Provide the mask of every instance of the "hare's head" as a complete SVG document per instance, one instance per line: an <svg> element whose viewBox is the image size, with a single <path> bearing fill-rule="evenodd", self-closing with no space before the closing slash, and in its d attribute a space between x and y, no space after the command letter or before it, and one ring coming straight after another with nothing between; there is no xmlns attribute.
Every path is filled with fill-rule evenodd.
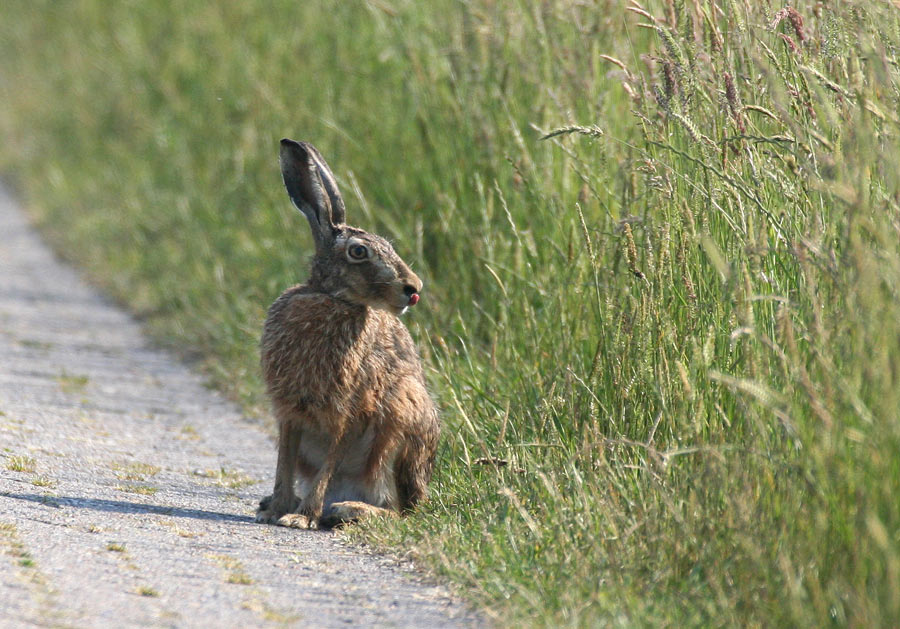
<svg viewBox="0 0 900 629"><path fill-rule="evenodd" d="M316 248L312 272L309 283L317 289L348 302L382 309L399 314L418 302L422 282L394 251L390 243L378 236L345 224L345 207L333 174L318 151L309 143L283 139L281 143L280 158L283 180L293 204L305 215L310 224Z"/></svg>

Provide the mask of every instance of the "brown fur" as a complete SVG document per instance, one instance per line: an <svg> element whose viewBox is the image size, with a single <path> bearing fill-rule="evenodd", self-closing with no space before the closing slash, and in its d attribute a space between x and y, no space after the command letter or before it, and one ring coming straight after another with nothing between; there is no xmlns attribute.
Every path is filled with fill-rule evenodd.
<svg viewBox="0 0 900 629"><path fill-rule="evenodd" d="M439 434L439 419L426 387L419 359L411 337L397 315L406 309L423 284L384 239L334 220L343 218L343 203L331 172L312 145L282 141L282 170L290 197L310 221L317 248L309 280L284 292L270 307L261 340L261 367L279 426L279 450L274 493L261 501L256 521L293 526L328 526L376 513L387 514L410 509L426 495ZM369 255L361 262L351 257L352 247L363 246ZM299 498L295 493L295 480L299 480Z"/></svg>

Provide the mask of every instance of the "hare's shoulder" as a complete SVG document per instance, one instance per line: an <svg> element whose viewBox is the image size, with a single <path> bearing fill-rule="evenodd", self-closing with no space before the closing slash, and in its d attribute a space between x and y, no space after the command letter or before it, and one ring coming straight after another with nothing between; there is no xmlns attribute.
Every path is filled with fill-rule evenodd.
<svg viewBox="0 0 900 629"><path fill-rule="evenodd" d="M332 325L344 318L358 318L364 308L334 298L328 294L312 291L304 285L299 285L288 289L270 306L267 318L267 325L289 324L320 325Z"/></svg>
<svg viewBox="0 0 900 629"><path fill-rule="evenodd" d="M263 336L263 348L276 351L281 347L289 346L293 354L300 344L319 354L330 353L341 357L342 362L356 358L362 361L365 355L376 354L394 364L398 362L416 364L418 360L416 349L410 333L398 317L385 311L348 303L324 293L311 292L302 284L284 292L270 307Z"/></svg>

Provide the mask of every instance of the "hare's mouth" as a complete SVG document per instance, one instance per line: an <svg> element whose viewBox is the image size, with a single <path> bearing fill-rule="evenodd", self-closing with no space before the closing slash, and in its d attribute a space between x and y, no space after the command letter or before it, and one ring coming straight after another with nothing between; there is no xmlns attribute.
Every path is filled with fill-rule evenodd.
<svg viewBox="0 0 900 629"><path fill-rule="evenodd" d="M398 285L394 283L383 282L368 295L359 300L373 308L383 310L398 316L402 315L411 307L420 302L420 295L414 286L407 284Z"/></svg>
<svg viewBox="0 0 900 629"><path fill-rule="evenodd" d="M402 294L390 297L384 300L386 304L386 309L390 310L395 314L399 316L407 312L409 308L416 305L420 300L420 296L413 286L405 285L402 290Z"/></svg>
<svg viewBox="0 0 900 629"><path fill-rule="evenodd" d="M398 304L394 301L381 299L382 300L370 301L365 303L371 308L385 311L395 315L399 316L407 312L409 305L408 303Z"/></svg>
<svg viewBox="0 0 900 629"><path fill-rule="evenodd" d="M398 314L402 315L402 314L406 313L409 308L414 306L418 303L420 299L420 295L416 292L409 292L408 290L404 292L408 299L407 303L400 308Z"/></svg>
<svg viewBox="0 0 900 629"><path fill-rule="evenodd" d="M402 305L397 305L392 307L392 309L398 316L406 313L412 305L413 306L418 300L416 295L416 300L410 300L406 303Z"/></svg>

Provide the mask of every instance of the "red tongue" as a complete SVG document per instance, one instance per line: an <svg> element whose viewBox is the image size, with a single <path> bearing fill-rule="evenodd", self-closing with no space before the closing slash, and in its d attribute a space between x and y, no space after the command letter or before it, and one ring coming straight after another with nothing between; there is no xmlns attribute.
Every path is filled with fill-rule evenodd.
<svg viewBox="0 0 900 629"><path fill-rule="evenodd" d="M416 305L419 300L419 296L417 293L413 293L410 297L409 299L408 306L412 306Z"/></svg>

